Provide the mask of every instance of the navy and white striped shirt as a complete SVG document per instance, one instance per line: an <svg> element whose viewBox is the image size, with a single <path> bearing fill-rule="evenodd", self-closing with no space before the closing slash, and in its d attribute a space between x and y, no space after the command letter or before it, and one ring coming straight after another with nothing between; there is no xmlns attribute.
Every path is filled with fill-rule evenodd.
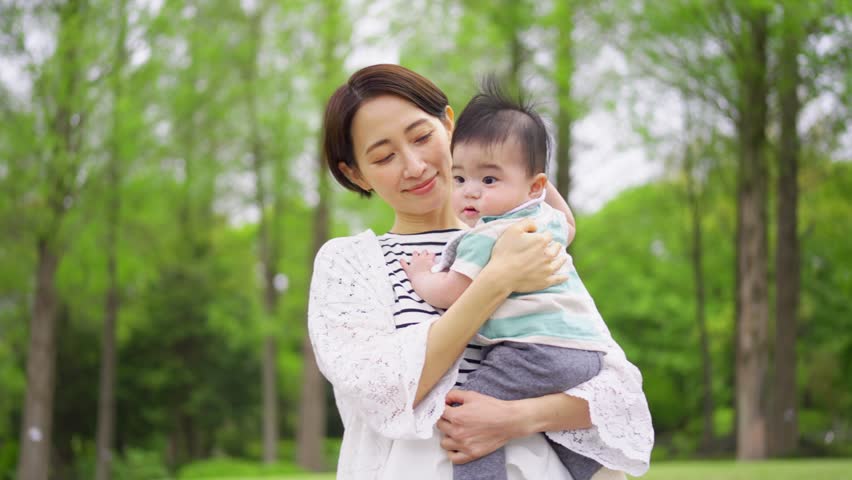
<svg viewBox="0 0 852 480"><path fill-rule="evenodd" d="M445 244L459 233L459 229L450 229L446 230L437 230L414 234L401 234L387 233L377 237L385 260L390 281L393 286L395 302L394 309L394 316L397 329L404 328L441 315L444 311L433 307L424 301L413 289L410 282L400 264L401 259L409 261L413 253L425 250L439 255ZM461 385L466 379L467 375L478 367L482 358L482 346L470 342L465 349L459 369L459 374L456 386Z"/></svg>

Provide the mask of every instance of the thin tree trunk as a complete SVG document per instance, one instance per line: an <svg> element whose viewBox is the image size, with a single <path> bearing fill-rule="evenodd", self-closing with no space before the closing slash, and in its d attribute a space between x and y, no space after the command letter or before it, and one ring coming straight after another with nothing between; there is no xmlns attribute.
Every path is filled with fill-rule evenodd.
<svg viewBox="0 0 852 480"><path fill-rule="evenodd" d="M800 47L800 36L792 29L785 32L780 61L779 97L781 121L780 142L778 153L779 172L777 205L776 298L775 376L771 427L772 435L770 445L773 456L790 455L797 448L798 440L796 397L796 355L797 315L799 300L799 242L797 232L798 187L797 182L799 144L797 124L800 107L797 91L800 81L797 58ZM792 23L797 20L789 18L787 22Z"/></svg>
<svg viewBox="0 0 852 480"><path fill-rule="evenodd" d="M706 325L704 272L702 259L703 251L700 203L696 197L692 209L693 240L692 259L695 285L696 319L699 331L700 346L703 369L703 434L702 441L705 451L712 450L715 439L714 418L715 404L713 396L713 370L709 344L709 338Z"/></svg>
<svg viewBox="0 0 852 480"><path fill-rule="evenodd" d="M520 94L523 92L523 83L521 77L521 71L523 63L524 48L518 31L514 31L511 33L510 44L510 62L509 82L513 93Z"/></svg>
<svg viewBox="0 0 852 480"><path fill-rule="evenodd" d="M325 381L318 368L309 338L306 333L302 344L303 372L297 445L298 449L298 464L308 470L319 471L324 469L324 440L326 428L326 406ZM327 169L323 160L319 157L318 162L319 190L319 202L315 211L313 233L313 245L311 259L315 257L317 253L329 236L329 211L328 198L330 194Z"/></svg>
<svg viewBox="0 0 852 480"><path fill-rule="evenodd" d="M739 236L738 294L740 302L738 341L737 388L737 458L743 460L763 459L767 454L766 412L768 356L768 320L769 314L768 293L767 212L767 170L765 154L767 111L766 53L767 35L767 16L765 12L750 12L744 17L746 34L744 43L748 54L740 66L741 96L738 126L740 149L740 159L738 184Z"/></svg>
<svg viewBox="0 0 852 480"><path fill-rule="evenodd" d="M119 210L118 200L114 199L114 203L108 207L111 212L108 227L107 254L108 258L108 280L109 284L105 304L105 315L102 336L102 349L100 371L100 390L99 394L96 442L97 461L96 468L96 480L109 480L112 457L115 419L115 390L117 358L115 333L119 306L119 296L117 272L117 260L116 245L118 240L117 225Z"/></svg>
<svg viewBox="0 0 852 480"><path fill-rule="evenodd" d="M251 55L245 67L245 77L247 88L246 102L249 112L250 139L252 152L252 166L255 179L255 204L260 213L257 238L260 265L263 271L263 302L265 317L270 323L276 319L278 300L278 293L275 286L278 258L278 247L275 241L275 218L270 221L269 215L278 216L278 210L267 212L267 194L266 185L264 181L266 158L260 132L257 107L257 85L258 77L257 66L261 35L261 23L262 11L257 11L248 18L251 38ZM277 359L277 342L275 334L268 331L263 341L262 380L263 418L262 422L263 454L264 463L270 464L277 461L279 439L277 382L278 378Z"/></svg>
<svg viewBox="0 0 852 480"><path fill-rule="evenodd" d="M102 346L96 441L96 480L109 480L111 476L111 462L114 449L115 412L115 389L117 360L115 330L120 306L118 276L118 242L121 207L121 171L120 167L121 115L120 104L122 96L122 75L125 56L126 17L124 0L119 0L116 18L120 24L116 42L116 61L113 80L113 116L112 149L108 172L110 194L107 206L107 234L106 243L108 286L105 301L105 313L102 337Z"/></svg>
<svg viewBox="0 0 852 480"><path fill-rule="evenodd" d="M698 327L703 377L702 385L703 405L703 424L702 447L705 452L712 450L714 444L715 436L713 417L715 408L712 387L712 360L710 354L705 311L705 291L703 261L703 250L701 216L701 205L700 196L695 184L693 159L687 159L687 192L691 218L692 245L690 250L694 284L696 322Z"/></svg>
<svg viewBox="0 0 852 480"><path fill-rule="evenodd" d="M55 375L56 341L55 334L57 301L57 293L55 287L55 276L59 261L59 254L55 252L47 238L41 238L38 243L37 258L36 291L30 328L30 337L27 358L27 385L21 431L17 479L47 480L49 472Z"/></svg>
<svg viewBox="0 0 852 480"><path fill-rule="evenodd" d="M685 120L685 129L686 135L683 164L686 181L687 202L690 210L691 224L691 244L690 253L694 283L696 324L699 332L699 346L701 353L703 377L702 381L703 407L703 427L701 447L706 453L714 449L715 433L713 417L715 408L712 386L712 360L710 354L706 323L705 300L705 289L703 263L703 233L701 220L702 214L702 188L699 184L703 181L697 178L696 164L697 160L692 150L693 134L692 116L688 101L685 97L684 103L686 111Z"/></svg>
<svg viewBox="0 0 852 480"><path fill-rule="evenodd" d="M571 157L573 116L572 107L572 80L574 69L574 57L572 33L573 29L573 13L571 7L572 2L568 0L561 0L559 9L562 9L559 22L556 55L556 79L558 106L557 123L557 141L556 162L557 166L556 185L557 189L563 197L568 198L572 187L571 177L572 155Z"/></svg>

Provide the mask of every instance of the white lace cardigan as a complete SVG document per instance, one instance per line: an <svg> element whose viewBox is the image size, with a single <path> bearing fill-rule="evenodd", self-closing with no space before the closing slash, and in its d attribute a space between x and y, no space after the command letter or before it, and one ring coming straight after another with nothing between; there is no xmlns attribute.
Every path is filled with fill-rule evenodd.
<svg viewBox="0 0 852 480"><path fill-rule="evenodd" d="M394 296L376 234L369 230L355 236L332 239L322 247L315 258L308 313L308 330L319 368L333 386L336 402L345 428L338 466L338 478L372 478L379 473L395 439L426 439L433 435L433 426L443 413L445 396L457 379L458 360L414 409L413 404L425 357L428 330L434 319L396 330L392 312ZM565 393L588 400L593 427L586 429L546 432L551 439L614 470L620 470L635 476L647 472L654 436L650 415L641 383L641 374L611 338L601 372L591 380Z"/></svg>

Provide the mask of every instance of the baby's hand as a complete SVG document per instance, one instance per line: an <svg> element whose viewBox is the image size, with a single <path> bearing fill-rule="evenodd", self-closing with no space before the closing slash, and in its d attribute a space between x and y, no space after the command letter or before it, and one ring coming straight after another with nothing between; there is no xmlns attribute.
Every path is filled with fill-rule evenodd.
<svg viewBox="0 0 852 480"><path fill-rule="evenodd" d="M409 279L413 281L417 277L431 273L431 268L434 266L435 254L425 251L422 252L416 252L412 254L410 262L405 262L404 260L400 260L401 265Z"/></svg>

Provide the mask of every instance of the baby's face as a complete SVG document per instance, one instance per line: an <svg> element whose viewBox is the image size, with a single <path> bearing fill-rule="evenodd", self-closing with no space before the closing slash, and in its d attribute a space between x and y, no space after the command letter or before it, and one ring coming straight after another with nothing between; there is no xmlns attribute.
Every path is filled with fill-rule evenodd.
<svg viewBox="0 0 852 480"><path fill-rule="evenodd" d="M517 141L511 138L501 144L486 147L475 143L461 143L454 148L452 173L453 181L452 203L454 211L467 225L472 226L483 216L501 215L529 200L534 176L529 176L524 165L523 153Z"/></svg>

